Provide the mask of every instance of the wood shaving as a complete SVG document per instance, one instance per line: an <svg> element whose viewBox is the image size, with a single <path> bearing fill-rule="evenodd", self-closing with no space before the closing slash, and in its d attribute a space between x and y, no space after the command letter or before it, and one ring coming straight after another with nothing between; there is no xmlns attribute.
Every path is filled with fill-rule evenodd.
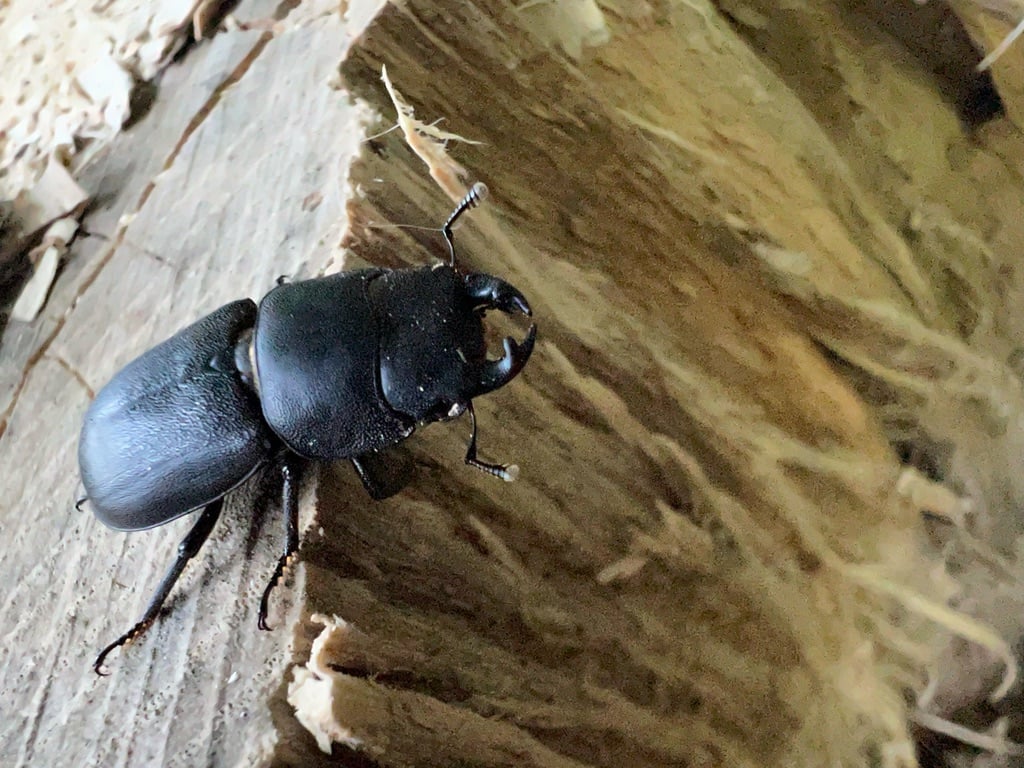
<svg viewBox="0 0 1024 768"><path fill-rule="evenodd" d="M293 681L289 684L287 700L294 708L297 719L315 738L320 749L330 755L333 742L345 744L353 749L359 747L361 742L336 716L334 704L336 699L335 681L344 676L331 668L332 659L340 657L351 631L350 625L339 617L314 614L310 617L312 622L321 624L325 627L311 645L310 658L305 667L297 667L293 672Z"/></svg>
<svg viewBox="0 0 1024 768"><path fill-rule="evenodd" d="M17 223L17 230L9 235L12 244L7 253L18 253L34 241L40 231L47 229L42 241L27 255L33 267L33 275L23 287L11 312L11 318L21 322L29 322L37 316L45 302L68 244L77 232L78 218L84 210L89 197L58 161L50 160L35 186L18 195L11 206L12 217Z"/></svg>
<svg viewBox="0 0 1024 768"><path fill-rule="evenodd" d="M50 291L62 258L66 252L68 244L77 233L79 224L77 219L69 216L53 223L47 230L40 245L29 252L28 256L33 266L33 275L24 286L11 312L11 319L22 322L30 322L36 318L41 310Z"/></svg>
<svg viewBox="0 0 1024 768"><path fill-rule="evenodd" d="M49 246L40 251L36 248L28 255L33 263L34 274L23 287L15 304L11 311L11 319L21 322L30 322L37 317L43 306L56 275L62 251L54 246Z"/></svg>
<svg viewBox="0 0 1024 768"><path fill-rule="evenodd" d="M978 64L976 68L979 72L984 71L993 65L1012 45L1024 31L1024 16L1018 23L988 55ZM1024 15L1024 9L1021 14Z"/></svg>
<svg viewBox="0 0 1024 768"><path fill-rule="evenodd" d="M581 59L584 48L605 45L611 38L611 33L599 4L593 0L562 0L556 3L549 0L528 0L515 7L516 12L522 14L531 32L547 46L558 46L574 59Z"/></svg>
<svg viewBox="0 0 1024 768"><path fill-rule="evenodd" d="M628 555L603 568L596 576L597 582L605 585L621 581L625 581L637 575L649 562L649 558L633 555Z"/></svg>
<svg viewBox="0 0 1024 768"><path fill-rule="evenodd" d="M943 604L930 600L908 588L889 580L869 566L836 562L835 566L849 579L867 589L892 596L909 610L927 618L958 636L987 650L1000 660L1004 666L1003 678L998 687L989 695L989 702L994 703L1003 699L1012 688L1018 678L1018 662L1007 642L988 626L965 615Z"/></svg>
<svg viewBox="0 0 1024 768"><path fill-rule="evenodd" d="M148 80L154 77L186 40L194 20L212 12L212 0L161 0L147 4L134 0L111 0L92 4L66 0L8 0L0 16L0 34L5 42L0 83L0 199L10 199L32 186L52 157L66 164L76 152L76 143L84 139L107 140L120 131L129 114L129 98L135 79Z"/></svg>
<svg viewBox="0 0 1024 768"><path fill-rule="evenodd" d="M428 167L432 178L453 201L458 201L465 195L466 189L463 180L467 175L466 169L448 156L446 149L448 141L453 140L473 144L481 143L441 129L434 124L423 123L414 117L414 108L405 101L392 83L387 73L386 67L382 67L381 77L398 114L398 124L405 136L407 144Z"/></svg>
<svg viewBox="0 0 1024 768"><path fill-rule="evenodd" d="M999 719L989 732L982 732L971 729L931 713L919 710L912 713L911 717L917 724L934 732L939 733L976 748L997 755L1010 755L1017 756L1024 755L1024 747L1008 739L1007 734L1008 725L1005 719Z"/></svg>
<svg viewBox="0 0 1024 768"><path fill-rule="evenodd" d="M30 237L59 219L81 213L88 199L88 195L74 180L68 171L60 162L50 160L39 178L30 189L22 191L14 200L12 208L14 216L19 223L22 236Z"/></svg>
<svg viewBox="0 0 1024 768"><path fill-rule="evenodd" d="M909 466L902 471L895 488L897 493L908 500L916 509L942 517L961 528L966 528L967 517L973 509L972 501L960 497L946 487L927 478L917 470Z"/></svg>
<svg viewBox="0 0 1024 768"><path fill-rule="evenodd" d="M340 0L304 0L283 19L275 22L274 33L278 35L306 26L325 16L336 14L344 15L347 10L348 3Z"/></svg>
<svg viewBox="0 0 1024 768"><path fill-rule="evenodd" d="M206 36L213 28L219 17L224 2L221 0L199 0L192 15L192 35L197 40L203 40Z"/></svg>
<svg viewBox="0 0 1024 768"><path fill-rule="evenodd" d="M1001 19L1012 25L1012 29L976 66L977 71L982 72L990 68L1013 44L1024 31L1024 3L1019 0L972 0L971 4L991 15ZM923 5L928 0L915 0L918 4Z"/></svg>

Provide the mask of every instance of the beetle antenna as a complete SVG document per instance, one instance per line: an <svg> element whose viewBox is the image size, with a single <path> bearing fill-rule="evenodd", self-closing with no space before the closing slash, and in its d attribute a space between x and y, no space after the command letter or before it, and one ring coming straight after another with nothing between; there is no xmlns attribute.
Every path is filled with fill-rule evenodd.
<svg viewBox="0 0 1024 768"><path fill-rule="evenodd" d="M452 227L460 216L467 210L478 206L486 197L488 193L488 187L482 182L476 182L448 218L442 228L442 233L448 245L450 253L450 266L454 269L456 265L456 260L453 241Z"/></svg>
<svg viewBox="0 0 1024 768"><path fill-rule="evenodd" d="M385 223L379 223L371 222L366 225L367 229L411 229L435 232L439 231L438 228L411 224Z"/></svg>

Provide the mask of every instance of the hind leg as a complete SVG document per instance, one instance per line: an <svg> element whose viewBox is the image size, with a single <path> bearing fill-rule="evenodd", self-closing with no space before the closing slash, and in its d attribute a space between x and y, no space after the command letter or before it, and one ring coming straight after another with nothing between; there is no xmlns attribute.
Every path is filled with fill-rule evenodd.
<svg viewBox="0 0 1024 768"><path fill-rule="evenodd" d="M179 544L176 558L157 588L143 616L131 629L101 651L94 662L93 668L96 674L103 676L109 674L101 670L106 658L114 649L129 644L145 633L154 622L171 590L180 577L190 559L196 555L209 536L220 515L223 505L223 499L219 499L204 507L198 520L193 527Z"/></svg>

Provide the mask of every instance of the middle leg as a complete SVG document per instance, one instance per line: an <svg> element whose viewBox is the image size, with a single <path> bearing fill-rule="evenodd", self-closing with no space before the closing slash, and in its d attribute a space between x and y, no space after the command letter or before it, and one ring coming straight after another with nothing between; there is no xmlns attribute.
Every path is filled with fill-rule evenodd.
<svg viewBox="0 0 1024 768"><path fill-rule="evenodd" d="M289 451L283 449L279 459L282 489L282 504L285 527L285 548L265 589L260 602L258 625L261 630L270 630L267 619L271 594L291 566L299 548L298 496L301 473L301 460Z"/></svg>

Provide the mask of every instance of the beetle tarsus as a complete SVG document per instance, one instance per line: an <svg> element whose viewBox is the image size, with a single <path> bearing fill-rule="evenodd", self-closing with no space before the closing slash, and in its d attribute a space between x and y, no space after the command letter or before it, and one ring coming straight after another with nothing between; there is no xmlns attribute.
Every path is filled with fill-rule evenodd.
<svg viewBox="0 0 1024 768"><path fill-rule="evenodd" d="M257 625L259 630L266 631L271 631L272 629L267 620L269 612L269 601L272 593L283 579L288 565L289 556L286 554L280 558L270 579L262 595L259 609Z"/></svg>
<svg viewBox="0 0 1024 768"><path fill-rule="evenodd" d="M84 495L79 498L75 501L74 507L76 511L80 512L82 511L82 507L88 500L88 495Z"/></svg>
<svg viewBox="0 0 1024 768"><path fill-rule="evenodd" d="M146 632L153 623L154 619L149 617L147 612L147 617L140 621L127 632L104 648L98 655L95 660L93 666L94 672L99 676L109 676L110 673L103 671L103 665L108 655L116 649L130 644L136 639Z"/></svg>
<svg viewBox="0 0 1024 768"><path fill-rule="evenodd" d="M272 593L284 578L291 565L295 553L287 553L279 559L274 572L265 589L261 598L257 624L258 628L263 631L270 631L273 629L269 624L267 620L269 612L269 601Z"/></svg>
<svg viewBox="0 0 1024 768"><path fill-rule="evenodd" d="M267 617L269 602L269 598L271 593L276 586L276 581L272 580L265 590L262 597L257 624L259 630L264 631L271 631L272 627L267 623Z"/></svg>
<svg viewBox="0 0 1024 768"><path fill-rule="evenodd" d="M492 464L480 461L476 459L467 459L465 463L485 473L507 482L514 482L519 474L519 466L514 464L504 465Z"/></svg>

